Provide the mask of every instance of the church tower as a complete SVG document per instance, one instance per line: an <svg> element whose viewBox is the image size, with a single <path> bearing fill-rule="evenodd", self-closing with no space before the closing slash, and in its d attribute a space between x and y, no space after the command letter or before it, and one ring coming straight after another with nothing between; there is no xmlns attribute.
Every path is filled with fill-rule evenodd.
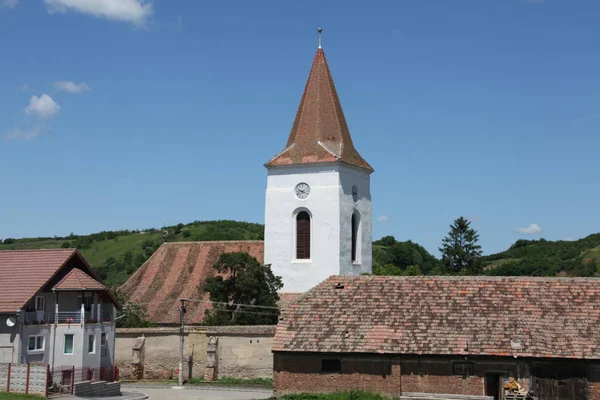
<svg viewBox="0 0 600 400"><path fill-rule="evenodd" d="M271 264L274 274L282 277L285 292L305 292L331 275L358 275L372 272L372 219L370 185L371 166L362 158L354 146L321 44L319 28L319 44L291 131L285 148L265 165L268 170L265 219L265 264Z"/></svg>

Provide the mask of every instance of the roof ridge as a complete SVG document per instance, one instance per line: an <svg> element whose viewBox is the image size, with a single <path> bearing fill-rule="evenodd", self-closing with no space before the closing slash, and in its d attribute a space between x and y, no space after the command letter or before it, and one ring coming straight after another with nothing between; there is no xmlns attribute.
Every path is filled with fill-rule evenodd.
<svg viewBox="0 0 600 400"><path fill-rule="evenodd" d="M162 243L162 245L189 244L211 243L264 243L264 240L225 240L213 241L208 240L204 241L186 241L172 242L168 242Z"/></svg>
<svg viewBox="0 0 600 400"><path fill-rule="evenodd" d="M477 275L467 276L445 275L429 275L407 276L394 276L372 275L348 276L342 276L334 275L329 277L326 281L330 281L343 279L350 280L406 280L422 280L433 279L437 280L468 281L484 281L488 280L493 281L505 280L524 281L581 281L600 282L600 277L562 277L526 276L495 276Z"/></svg>
<svg viewBox="0 0 600 400"><path fill-rule="evenodd" d="M68 251L72 252L78 250L75 248L49 248L45 249L12 249L14 250L8 249L4 249L0 250L0 252L46 252L55 251L64 252Z"/></svg>

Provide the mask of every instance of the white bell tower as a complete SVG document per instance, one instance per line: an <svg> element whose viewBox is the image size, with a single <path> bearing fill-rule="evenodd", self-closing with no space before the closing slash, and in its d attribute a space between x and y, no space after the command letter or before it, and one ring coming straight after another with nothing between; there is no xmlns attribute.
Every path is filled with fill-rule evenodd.
<svg viewBox="0 0 600 400"><path fill-rule="evenodd" d="M319 28L319 45L288 141L284 150L266 164L268 170L265 218L265 264L271 264L274 273L283 278L283 292L305 292L331 275L358 275L372 272L372 220L370 186L370 174L374 171L354 147L321 44Z"/></svg>

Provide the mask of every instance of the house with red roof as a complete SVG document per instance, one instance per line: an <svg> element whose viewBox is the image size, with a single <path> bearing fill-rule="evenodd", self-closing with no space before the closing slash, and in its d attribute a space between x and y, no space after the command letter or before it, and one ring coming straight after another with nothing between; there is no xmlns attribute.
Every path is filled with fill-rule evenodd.
<svg viewBox="0 0 600 400"><path fill-rule="evenodd" d="M26 250L0 251L0 363L34 363L51 365L51 372L65 370L112 370L114 363L115 320L117 300L109 290L99 280L87 262L76 249L46 249L42 250ZM61 378L56 374L56 381Z"/></svg>
<svg viewBox="0 0 600 400"><path fill-rule="evenodd" d="M274 387L276 394L357 390L379 392L395 397L418 398L439 398L506 399L523 399L530 390L536 399L585 400L600 400L600 278L487 277L432 276L404 277L364 276L356 277L332 276L297 299L284 309L277 327L273 346L274 362Z"/></svg>

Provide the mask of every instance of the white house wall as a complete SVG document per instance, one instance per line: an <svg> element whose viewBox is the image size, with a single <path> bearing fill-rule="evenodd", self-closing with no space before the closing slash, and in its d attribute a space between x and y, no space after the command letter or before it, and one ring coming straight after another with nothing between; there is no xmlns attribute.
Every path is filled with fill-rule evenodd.
<svg viewBox="0 0 600 400"><path fill-rule="evenodd" d="M16 314L0 314L0 363L9 363L16 362L20 359L19 350L20 336L18 323L12 327L8 327L6 324L6 320L10 317L16 317Z"/></svg>

